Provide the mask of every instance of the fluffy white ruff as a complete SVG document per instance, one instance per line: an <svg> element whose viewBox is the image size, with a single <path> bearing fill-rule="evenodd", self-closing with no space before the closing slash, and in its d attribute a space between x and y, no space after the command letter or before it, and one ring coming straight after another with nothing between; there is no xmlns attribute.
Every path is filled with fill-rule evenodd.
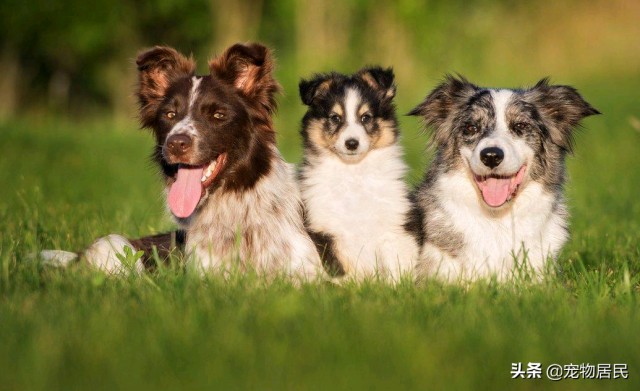
<svg viewBox="0 0 640 391"><path fill-rule="evenodd" d="M117 256L118 253L124 255L124 247L130 247L135 254L136 248L125 238L116 234L111 234L97 240L83 252L82 259L93 267L110 274L125 274L130 271L125 267ZM140 272L144 271L144 267L140 259L135 263L134 270Z"/></svg>
<svg viewBox="0 0 640 391"><path fill-rule="evenodd" d="M434 208L425 228L428 230L431 223L438 221L451 226L455 232L461 233L463 237L458 256L454 258L427 242L422 249L421 273L453 282L472 280L496 276L498 280L503 280L516 276L519 268L523 268L534 276L541 276L545 271L547 260L555 258L569 236L565 227L566 210L563 202L558 196L545 191L541 184L531 181L516 198L508 210L501 214L491 215L482 204L474 186L467 174L459 171L439 177L431 190L438 200L439 208Z"/></svg>
<svg viewBox="0 0 640 391"><path fill-rule="evenodd" d="M294 167L284 162L274 146L274 157L270 173L258 181L253 189L241 192L215 192L208 197L201 209L189 222L187 229L187 250L192 259L189 263L201 272L227 271L236 268L242 270L251 269L260 274L271 275L284 275L309 280L322 275L322 266L315 246L304 229L300 196L295 179Z"/></svg>
<svg viewBox="0 0 640 391"><path fill-rule="evenodd" d="M346 163L334 154L326 152L319 156L309 156L308 164L303 167L302 197L305 204L309 228L313 231L330 235L333 240L334 250L343 265L348 276L358 279L375 276L387 276L396 282L403 275L413 273L419 250L414 238L404 230L407 214L410 208L410 204L407 198L408 190L403 178L407 168L402 158L402 153L398 144L370 151L363 160L355 164Z"/></svg>

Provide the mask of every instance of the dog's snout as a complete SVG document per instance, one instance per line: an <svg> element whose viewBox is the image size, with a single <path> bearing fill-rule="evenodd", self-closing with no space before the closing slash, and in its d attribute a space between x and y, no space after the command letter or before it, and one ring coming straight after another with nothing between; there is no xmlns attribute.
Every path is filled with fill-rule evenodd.
<svg viewBox="0 0 640 391"><path fill-rule="evenodd" d="M504 158L504 154L503 150L497 147L489 147L484 149L480 153L480 159L484 165L492 169L498 166L502 162Z"/></svg>
<svg viewBox="0 0 640 391"><path fill-rule="evenodd" d="M350 138L345 141L345 146L348 150L353 151L357 149L359 145L359 141L357 139L353 138Z"/></svg>
<svg viewBox="0 0 640 391"><path fill-rule="evenodd" d="M182 155L188 152L191 148L193 144L191 137L183 134L178 134L170 136L167 140L166 143L167 148L171 154L176 155Z"/></svg>

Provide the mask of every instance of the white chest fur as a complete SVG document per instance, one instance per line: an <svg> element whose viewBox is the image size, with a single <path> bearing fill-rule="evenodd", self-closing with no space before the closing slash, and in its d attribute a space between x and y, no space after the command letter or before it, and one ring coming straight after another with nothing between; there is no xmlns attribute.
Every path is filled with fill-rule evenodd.
<svg viewBox="0 0 640 391"><path fill-rule="evenodd" d="M544 190L541 184L531 181L516 198L510 210L498 216L493 216L480 204L480 200L471 182L464 173L445 174L435 182L433 190L439 203L427 211L426 230L437 219L449 224L457 234L462 234L462 243L456 257L443 252L428 241L423 247L422 258L426 263L420 268L447 280L470 279L495 275L500 279L511 277L518 267L523 267L523 260L527 261L526 266L529 271L539 273L543 271L547 260L555 257L566 240L568 235L565 226L566 211L561 201L556 200L557 196Z"/></svg>
<svg viewBox="0 0 640 391"><path fill-rule="evenodd" d="M234 267L253 267L260 273L284 273L311 278L321 273L321 264L315 247L304 228L302 217L302 207L298 188L295 182L293 167L281 160L278 155L268 176L261 179L253 189L242 192L215 193L211 195L199 213L188 226L187 247L193 253L195 264L206 270Z"/></svg>
<svg viewBox="0 0 640 391"><path fill-rule="evenodd" d="M410 206L407 196L408 191L403 179L406 169L398 145L391 146L370 151L362 161L354 164L346 163L334 155L327 153L319 157L310 157L310 164L304 167L301 189L309 224L312 230L330 235L334 242L334 251L349 275L356 277L371 275L378 273L388 274L393 278L398 278L402 274L412 272L417 259L418 249L416 242L403 228Z"/></svg>

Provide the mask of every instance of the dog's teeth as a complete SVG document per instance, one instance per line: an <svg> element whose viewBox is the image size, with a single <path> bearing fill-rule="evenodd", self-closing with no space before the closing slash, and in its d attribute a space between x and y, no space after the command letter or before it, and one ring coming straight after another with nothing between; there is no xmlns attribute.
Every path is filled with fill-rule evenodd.
<svg viewBox="0 0 640 391"><path fill-rule="evenodd" d="M216 166L217 162L215 161L213 161L206 169L201 179L201 182L203 182L207 180L212 174L212 173Z"/></svg>

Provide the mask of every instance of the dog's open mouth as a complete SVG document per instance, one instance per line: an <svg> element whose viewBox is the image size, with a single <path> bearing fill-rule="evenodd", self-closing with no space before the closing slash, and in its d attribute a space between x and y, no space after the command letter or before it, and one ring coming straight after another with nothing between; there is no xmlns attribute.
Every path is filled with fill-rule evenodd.
<svg viewBox="0 0 640 391"><path fill-rule="evenodd" d="M474 179L482 195L482 197L486 204L492 207L500 207L515 196L524 178L526 170L526 165L523 165L515 174L508 176L491 175L483 176L474 174Z"/></svg>
<svg viewBox="0 0 640 391"><path fill-rule="evenodd" d="M205 165L199 166L192 166L180 164L174 181L170 186L167 200L171 211L177 218L187 218L193 213L202 197L206 193L206 189L211 185L226 163L227 153L222 153L216 159Z"/></svg>

